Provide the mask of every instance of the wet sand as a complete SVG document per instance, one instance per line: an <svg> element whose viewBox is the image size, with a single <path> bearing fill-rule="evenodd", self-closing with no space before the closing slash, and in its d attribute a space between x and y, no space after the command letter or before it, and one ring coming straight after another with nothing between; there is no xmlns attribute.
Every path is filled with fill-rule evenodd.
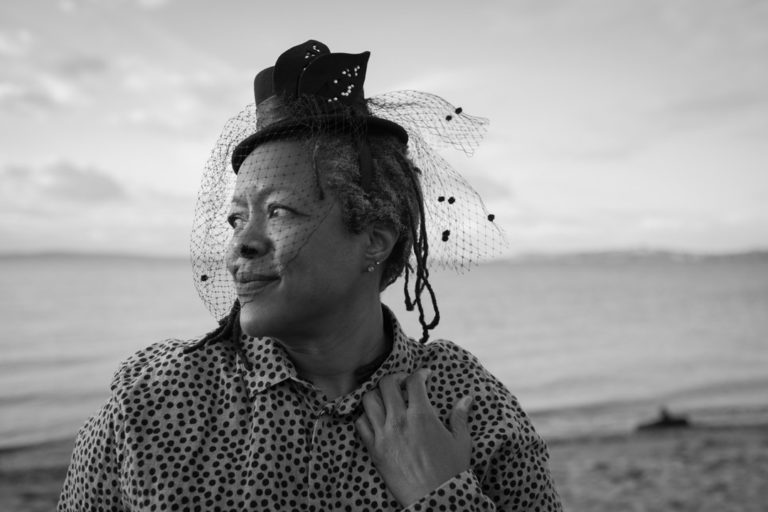
<svg viewBox="0 0 768 512"><path fill-rule="evenodd" d="M566 510L584 512L621 511L696 511L763 512L768 510L768 426L701 428L643 432L619 436L554 441L550 442L551 468ZM72 449L73 440L0 451L0 511L34 512L54 510Z"/></svg>

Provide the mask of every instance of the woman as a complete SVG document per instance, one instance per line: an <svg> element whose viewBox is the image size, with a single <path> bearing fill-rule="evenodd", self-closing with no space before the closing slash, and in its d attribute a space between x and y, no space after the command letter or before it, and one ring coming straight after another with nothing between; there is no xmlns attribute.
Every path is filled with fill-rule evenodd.
<svg viewBox="0 0 768 512"><path fill-rule="evenodd" d="M58 510L561 510L547 466L547 450L514 397L467 352L444 339L423 344L440 318L426 265L431 241L426 221L434 221L441 244L431 244L443 263L463 268L499 240L499 233L474 193L422 140L429 136L471 151L483 123L431 96L418 93L365 100L362 88L369 54L332 54L324 44L312 40L283 52L274 66L256 75L256 131L251 108L228 124L210 160L199 197L193 239L193 260L200 296L221 320L219 328L197 342L167 341L143 350L124 362L113 380L111 400L80 431ZM380 299L380 292L404 273L407 306L419 309L423 343L409 339ZM423 304L422 297L430 298L432 319ZM229 231L220 229L226 217Z"/></svg>

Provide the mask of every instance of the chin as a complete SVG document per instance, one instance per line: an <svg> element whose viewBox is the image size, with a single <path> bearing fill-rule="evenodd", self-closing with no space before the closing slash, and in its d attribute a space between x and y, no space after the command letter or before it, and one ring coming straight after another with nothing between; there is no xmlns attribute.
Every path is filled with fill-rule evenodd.
<svg viewBox="0 0 768 512"><path fill-rule="evenodd" d="M240 326L243 333L254 338L270 338L281 339L294 333L303 323L303 318L296 316L297 311L291 311L284 306L279 306L269 300L267 304L257 301L241 304L240 319Z"/></svg>
<svg viewBox="0 0 768 512"><path fill-rule="evenodd" d="M268 309L254 302L246 302L241 304L240 317L240 326L243 333L253 337L275 337L275 333L279 331L276 325L280 323Z"/></svg>

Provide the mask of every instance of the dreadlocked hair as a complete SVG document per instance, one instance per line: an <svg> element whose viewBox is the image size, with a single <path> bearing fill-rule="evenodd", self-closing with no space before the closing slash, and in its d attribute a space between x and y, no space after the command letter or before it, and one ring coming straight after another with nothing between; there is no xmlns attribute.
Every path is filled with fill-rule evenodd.
<svg viewBox="0 0 768 512"><path fill-rule="evenodd" d="M364 189L361 183L359 156L352 136L333 134L320 134L309 140L311 154L319 182L332 193L340 205L343 221L351 233L358 234L373 223L383 223L392 226L398 234L397 240L383 267L380 292L404 275L404 291L406 308L410 311L418 309L422 333L421 342L425 343L429 337L429 331L438 325L440 317L435 294L430 283L427 265L428 247L423 200L419 178L421 172L409 158L406 145L392 136L371 134L367 138L371 155L373 170L371 183ZM422 296L426 289L433 311L433 318L427 322ZM413 285L413 298L409 289L410 274L414 274ZM412 252L415 267L409 264Z"/></svg>
<svg viewBox="0 0 768 512"><path fill-rule="evenodd" d="M215 344L220 342L229 345L236 353L247 370L251 371L252 365L244 351L243 344L239 341L242 333L240 325L240 304L239 299L236 299L229 314L225 317L219 320L219 324L217 328L208 333L194 344L184 349L183 353L188 354L203 348L209 345Z"/></svg>

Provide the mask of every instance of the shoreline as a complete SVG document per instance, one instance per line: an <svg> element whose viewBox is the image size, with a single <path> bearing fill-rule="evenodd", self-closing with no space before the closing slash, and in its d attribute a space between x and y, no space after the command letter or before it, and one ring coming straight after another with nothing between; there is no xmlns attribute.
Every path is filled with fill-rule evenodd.
<svg viewBox="0 0 768 512"><path fill-rule="evenodd" d="M764 485L768 478L768 424L733 426L694 426L659 430L547 439L551 456L550 467L566 510L599 512L620 509L694 511L722 510L751 512L760 510L768 500L768 487ZM73 438L0 449L0 509L27 512L54 510L74 444Z"/></svg>

